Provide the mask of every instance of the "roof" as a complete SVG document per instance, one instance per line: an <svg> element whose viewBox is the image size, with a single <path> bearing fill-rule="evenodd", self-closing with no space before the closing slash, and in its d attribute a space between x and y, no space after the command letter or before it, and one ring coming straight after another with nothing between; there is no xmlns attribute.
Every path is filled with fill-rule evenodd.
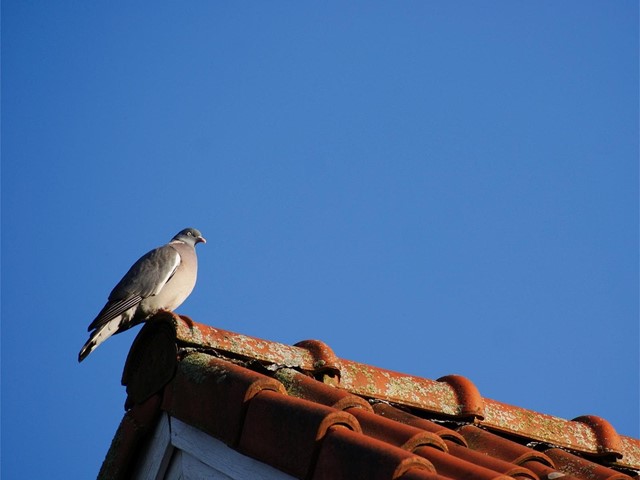
<svg viewBox="0 0 640 480"><path fill-rule="evenodd" d="M121 380L127 391L126 412L99 474L99 479L129 479L142 447L162 415L173 417L225 443L231 448L297 478L306 479L475 479L575 479L610 480L640 478L640 440L618 434L606 420L592 415L567 420L513 406L482 397L475 385L465 377L452 375L433 380L394 372L336 357L329 346L319 341L305 341L292 346L259 339L192 322L188 317L163 314L144 326L133 343Z"/></svg>

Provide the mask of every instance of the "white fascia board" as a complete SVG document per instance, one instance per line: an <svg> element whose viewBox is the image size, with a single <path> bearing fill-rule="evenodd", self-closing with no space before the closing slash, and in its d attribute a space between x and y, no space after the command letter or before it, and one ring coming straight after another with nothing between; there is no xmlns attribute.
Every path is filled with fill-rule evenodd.
<svg viewBox="0 0 640 480"><path fill-rule="evenodd" d="M161 480L165 478L165 474L173 453L174 447L171 443L171 437L169 417L166 413L163 413L157 423L154 431L144 447L138 461L134 476L134 480Z"/></svg>
<svg viewBox="0 0 640 480"><path fill-rule="evenodd" d="M171 443L178 449L189 454L210 467L234 480L244 480L248 479L257 480L295 480L295 478L255 459L244 455L229 447L221 441L175 418L170 418L171 426Z"/></svg>
<svg viewBox="0 0 640 480"><path fill-rule="evenodd" d="M224 443L193 427L163 412L154 431L141 453L133 478L137 480L183 480L200 479L231 480L295 480L293 477L257 460L244 455L229 447Z"/></svg>

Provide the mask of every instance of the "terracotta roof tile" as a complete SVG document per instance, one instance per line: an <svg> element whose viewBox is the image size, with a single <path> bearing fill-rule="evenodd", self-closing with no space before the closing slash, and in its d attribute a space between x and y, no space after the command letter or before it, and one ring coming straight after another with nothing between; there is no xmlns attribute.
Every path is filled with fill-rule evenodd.
<svg viewBox="0 0 640 480"><path fill-rule="evenodd" d="M596 439L598 454L613 454L615 457L620 458L622 449L623 448L621 439L611 424L603 418L591 415L576 417L573 421L583 423L590 427Z"/></svg>
<svg viewBox="0 0 640 480"><path fill-rule="evenodd" d="M419 447L415 453L429 460L434 466L437 472L451 478L472 478L478 480L510 480L507 476L484 466L478 465L446 453L433 447Z"/></svg>
<svg viewBox="0 0 640 480"><path fill-rule="evenodd" d="M121 479L129 478L136 459L135 457L138 448L153 429L156 421L160 414L161 395L156 395L151 397L144 402L137 405L127 412L122 420L114 437L110 448L99 472L98 478Z"/></svg>
<svg viewBox="0 0 640 480"><path fill-rule="evenodd" d="M353 409L351 412L358 421L362 428L364 434L401 448L412 452L416 449L423 446L431 446L445 452L447 451L447 447L444 441L440 437L433 433L411 426L400 423L368 411L357 409Z"/></svg>
<svg viewBox="0 0 640 480"><path fill-rule="evenodd" d="M162 408L173 416L202 430L232 446L236 446L239 440L250 400L263 390L274 390L284 396L285 390L282 384L276 380L261 374L209 355L195 353L187 356L181 361L174 377L165 389Z"/></svg>
<svg viewBox="0 0 640 480"><path fill-rule="evenodd" d="M527 461L535 460L540 462L549 466L553 466L553 462L545 455L530 448L472 425L467 425L458 430L465 438L470 448L502 460L518 465L520 465Z"/></svg>
<svg viewBox="0 0 640 480"><path fill-rule="evenodd" d="M453 442L447 441L448 450L451 455L475 464L505 475L520 479L531 479L535 480L537 476L533 471L523 466L519 466L514 464L477 451L470 448L463 447Z"/></svg>
<svg viewBox="0 0 640 480"><path fill-rule="evenodd" d="M389 418L395 421L416 427L436 434L445 440L448 440L466 446L466 441L463 436L457 432L442 425L416 416L385 403L375 403L373 406L374 411L379 415L383 417Z"/></svg>
<svg viewBox="0 0 640 480"><path fill-rule="evenodd" d="M589 415L568 421L483 398L471 380L453 375L434 380L406 375L338 358L325 343L310 340L290 346L224 331L166 314L159 319L144 326L131 349L122 379L127 388L127 411L101 471L101 478L126 478L136 453L160 409L226 443L234 449L299 478L338 480L364 478L371 479L438 480L471 478L491 480L513 478L524 480L628 479L640 469L640 440L621 436L604 420Z"/></svg>
<svg viewBox="0 0 640 480"><path fill-rule="evenodd" d="M325 443L324 438L330 428L337 425L354 430L360 436L360 427L355 419L348 413L309 401L268 391L260 394L250 401L238 449L246 454L300 478L306 478L313 465L317 447Z"/></svg>
<svg viewBox="0 0 640 480"><path fill-rule="evenodd" d="M352 408L361 408L369 411L373 410L370 404L362 398L340 389L336 388L327 388L327 385L297 371L289 368L285 368L278 370L275 374L275 378L282 382L285 386L289 395L305 399L341 410Z"/></svg>
<svg viewBox="0 0 640 480"><path fill-rule="evenodd" d="M622 474L616 471L597 464L588 460L571 454L563 450L557 448L547 449L545 453L552 459L559 470L569 473L580 478L596 480L621 480L628 479L628 476Z"/></svg>
<svg viewBox="0 0 640 480"><path fill-rule="evenodd" d="M469 379L459 375L448 375L438 379L439 382L443 382L447 384L452 388L458 403L459 415L463 416L474 417L480 419L484 419L484 401L477 388Z"/></svg>
<svg viewBox="0 0 640 480"><path fill-rule="evenodd" d="M312 478L319 480L351 480L360 478L371 480L383 480L396 479L411 469L417 469L429 472L436 473L435 469L430 462L403 449L392 446L380 440L363 435L344 428L332 428L326 438L322 443L315 471Z"/></svg>
<svg viewBox="0 0 640 480"><path fill-rule="evenodd" d="M410 468L409 470L399 477L398 476L398 480L454 480L422 469Z"/></svg>
<svg viewBox="0 0 640 480"><path fill-rule="evenodd" d="M295 346L307 350L312 356L313 365L315 373L325 373L329 375L340 375L340 366L338 357L334 353L332 349L325 343L318 340L305 340L295 344Z"/></svg>
<svg viewBox="0 0 640 480"><path fill-rule="evenodd" d="M528 462L523 463L528 469L536 474L541 480L545 479L552 480L558 479L567 480L581 480L574 476L558 470L536 461L532 461Z"/></svg>

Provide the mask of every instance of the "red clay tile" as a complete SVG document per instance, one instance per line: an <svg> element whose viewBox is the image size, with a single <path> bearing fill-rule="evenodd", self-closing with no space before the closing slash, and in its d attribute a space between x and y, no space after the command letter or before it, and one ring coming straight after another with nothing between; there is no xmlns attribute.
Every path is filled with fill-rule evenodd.
<svg viewBox="0 0 640 480"><path fill-rule="evenodd" d="M480 424L492 430L561 446L574 451L594 455L605 453L618 454L622 456L616 464L624 467L637 468L640 464L640 440L619 436L620 451L605 430L597 428L587 422L571 421L504 404L493 400L481 397L472 383L454 376L444 377L441 382L399 373L343 359L337 359L326 345L313 342L301 342L304 348L280 344L242 335L187 321L176 316L172 319L179 344L223 352L235 358L245 358L272 365L285 365L307 373L316 374L326 367L332 371L339 367L339 387L366 399L375 399L456 418L472 415L485 416Z"/></svg>
<svg viewBox="0 0 640 480"><path fill-rule="evenodd" d="M206 354L194 353L185 357L180 363L174 379L166 388L162 408L172 415L202 430L232 446L236 445L240 436L248 401L259 392L266 389L285 395L285 390L281 383L274 379L252 371L229 362Z"/></svg>
<svg viewBox="0 0 640 480"><path fill-rule="evenodd" d="M545 454L549 456L554 462L559 470L573 475L581 479L596 480L629 480L632 478L626 475L572 454L557 448L553 448L545 451Z"/></svg>
<svg viewBox="0 0 640 480"><path fill-rule="evenodd" d="M128 354L122 376L121 384L125 386L128 395L125 404L126 409L136 404L141 403L164 387L174 376L178 360L175 333L172 323L174 315L167 313L158 316L160 321L146 323L136 337Z"/></svg>
<svg viewBox="0 0 640 480"><path fill-rule="evenodd" d="M327 373L331 375L340 376L340 365L338 357L334 353L332 349L324 342L317 340L305 340L295 344L296 347L303 348L310 352L313 358L314 373Z"/></svg>
<svg viewBox="0 0 640 480"><path fill-rule="evenodd" d="M358 420L364 434L409 451L413 451L420 446L432 446L443 451L447 451L447 446L439 436L421 429L400 423L373 413L359 409L352 409L348 411Z"/></svg>
<svg viewBox="0 0 640 480"><path fill-rule="evenodd" d="M562 480L593 480L630 478L601 464L640 469L640 441L619 435L604 419L588 416L569 421L482 398L474 384L464 377L452 375L434 381L337 358L325 343L307 340L292 347L209 327L170 314L144 326L133 346L123 377L129 394L127 406L134 406L126 415L103 470L120 472L122 479L134 463L137 450L144 439L143 427L149 421L135 419L142 401L157 392L162 395L162 410L220 439L244 453L298 477L334 480L345 478L401 478L405 480L500 479L509 476L522 480L552 480L563 474ZM555 448L549 456L515 441L557 445L588 456L598 464ZM456 431L427 419L434 417L448 425L472 422Z"/></svg>
<svg viewBox="0 0 640 480"><path fill-rule="evenodd" d="M114 480L128 480L136 463L138 453L145 439L153 429L160 414L160 407L161 399L159 395L154 395L142 403L135 406L125 414L113 439L112 444L98 474L98 478Z"/></svg>
<svg viewBox="0 0 640 480"><path fill-rule="evenodd" d="M535 459L553 467L553 462L545 455L532 449L479 428L471 425L468 425L457 429L465 438L470 448L503 460L519 465L526 461Z"/></svg>
<svg viewBox="0 0 640 480"><path fill-rule="evenodd" d="M244 453L300 478L306 477L312 465L318 443L325 435L330 427L337 424L345 426L354 431L360 436L360 426L354 417L348 413L305 400L269 391L262 391L249 402L238 450Z"/></svg>
<svg viewBox="0 0 640 480"><path fill-rule="evenodd" d="M560 446L572 450L593 455L602 454L611 444L603 445L599 444L599 440L605 437L606 433L599 437L591 426L583 422L572 421L508 405L492 400L485 399L485 418L480 424L490 429L512 434ZM640 454L640 442L636 440L631 448ZM619 452L623 457L631 453L625 452Z"/></svg>
<svg viewBox="0 0 640 480"><path fill-rule="evenodd" d="M523 466L535 473L542 480L581 480L579 478L560 471L558 469L550 467L538 461L533 460L523 462Z"/></svg>
<svg viewBox="0 0 640 480"><path fill-rule="evenodd" d="M379 402L373 405L374 412L382 416L404 424L413 426L429 432L434 433L445 440L450 440L466 447L466 440L457 432L434 422L421 418L394 407L386 403Z"/></svg>
<svg viewBox="0 0 640 480"><path fill-rule="evenodd" d="M295 367L310 372L314 371L314 356L306 349L265 340L228 331L195 322L191 325L179 317L172 320L176 331L176 340L183 346L227 352L236 358L255 360L267 363Z"/></svg>
<svg viewBox="0 0 640 480"><path fill-rule="evenodd" d="M526 479L537 480L537 475L525 466L518 466L514 464L471 449L450 441L444 441L447 445L450 454L466 461L518 479Z"/></svg>
<svg viewBox="0 0 640 480"><path fill-rule="evenodd" d="M484 419L484 401L475 384L465 377L458 375L448 375L438 379L438 381L446 383L452 387L456 395L460 408L460 416L472 416L480 419Z"/></svg>
<svg viewBox="0 0 640 480"><path fill-rule="evenodd" d="M593 415L579 416L572 421L579 422L588 425L593 431L597 439L598 453L605 454L612 454L617 458L622 458L622 443L620 438L616 431L610 423L604 419Z"/></svg>
<svg viewBox="0 0 640 480"><path fill-rule="evenodd" d="M435 472L434 468L427 460L381 441L352 431L342 427L331 427L321 444L315 469L312 476L312 480L352 480L356 479L379 480L397 479L412 468Z"/></svg>
<svg viewBox="0 0 640 480"><path fill-rule="evenodd" d="M355 407L364 409L368 411L372 411L370 404L362 398L338 388L327 385L308 376L289 368L285 368L278 371L274 376L285 385L287 391L290 395L305 399L341 410Z"/></svg>
<svg viewBox="0 0 640 480"><path fill-rule="evenodd" d="M397 479L399 480L453 480L448 477L444 477L435 473L432 473L425 470L412 468Z"/></svg>
<svg viewBox="0 0 640 480"><path fill-rule="evenodd" d="M444 476L456 479L493 480L512 480L510 477L484 467L471 463L432 447L420 447L415 450L415 453L429 460L433 465L438 473Z"/></svg>
<svg viewBox="0 0 640 480"><path fill-rule="evenodd" d="M622 458L617 460L616 464L631 469L640 470L640 440L633 438L624 436L620 436L621 444Z"/></svg>
<svg viewBox="0 0 640 480"><path fill-rule="evenodd" d="M458 416L461 412L453 389L446 383L399 373L347 360L341 358L341 374L340 387L353 393L368 398L373 398L433 412L454 416Z"/></svg>

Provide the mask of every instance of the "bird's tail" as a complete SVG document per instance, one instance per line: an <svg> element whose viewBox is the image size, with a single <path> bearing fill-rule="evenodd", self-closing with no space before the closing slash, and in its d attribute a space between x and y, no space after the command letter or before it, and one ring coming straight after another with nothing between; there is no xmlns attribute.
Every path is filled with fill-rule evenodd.
<svg viewBox="0 0 640 480"><path fill-rule="evenodd" d="M96 348L107 339L114 334L119 332L122 320L122 316L118 316L92 332L89 338L80 351L78 357L78 361L81 362Z"/></svg>

